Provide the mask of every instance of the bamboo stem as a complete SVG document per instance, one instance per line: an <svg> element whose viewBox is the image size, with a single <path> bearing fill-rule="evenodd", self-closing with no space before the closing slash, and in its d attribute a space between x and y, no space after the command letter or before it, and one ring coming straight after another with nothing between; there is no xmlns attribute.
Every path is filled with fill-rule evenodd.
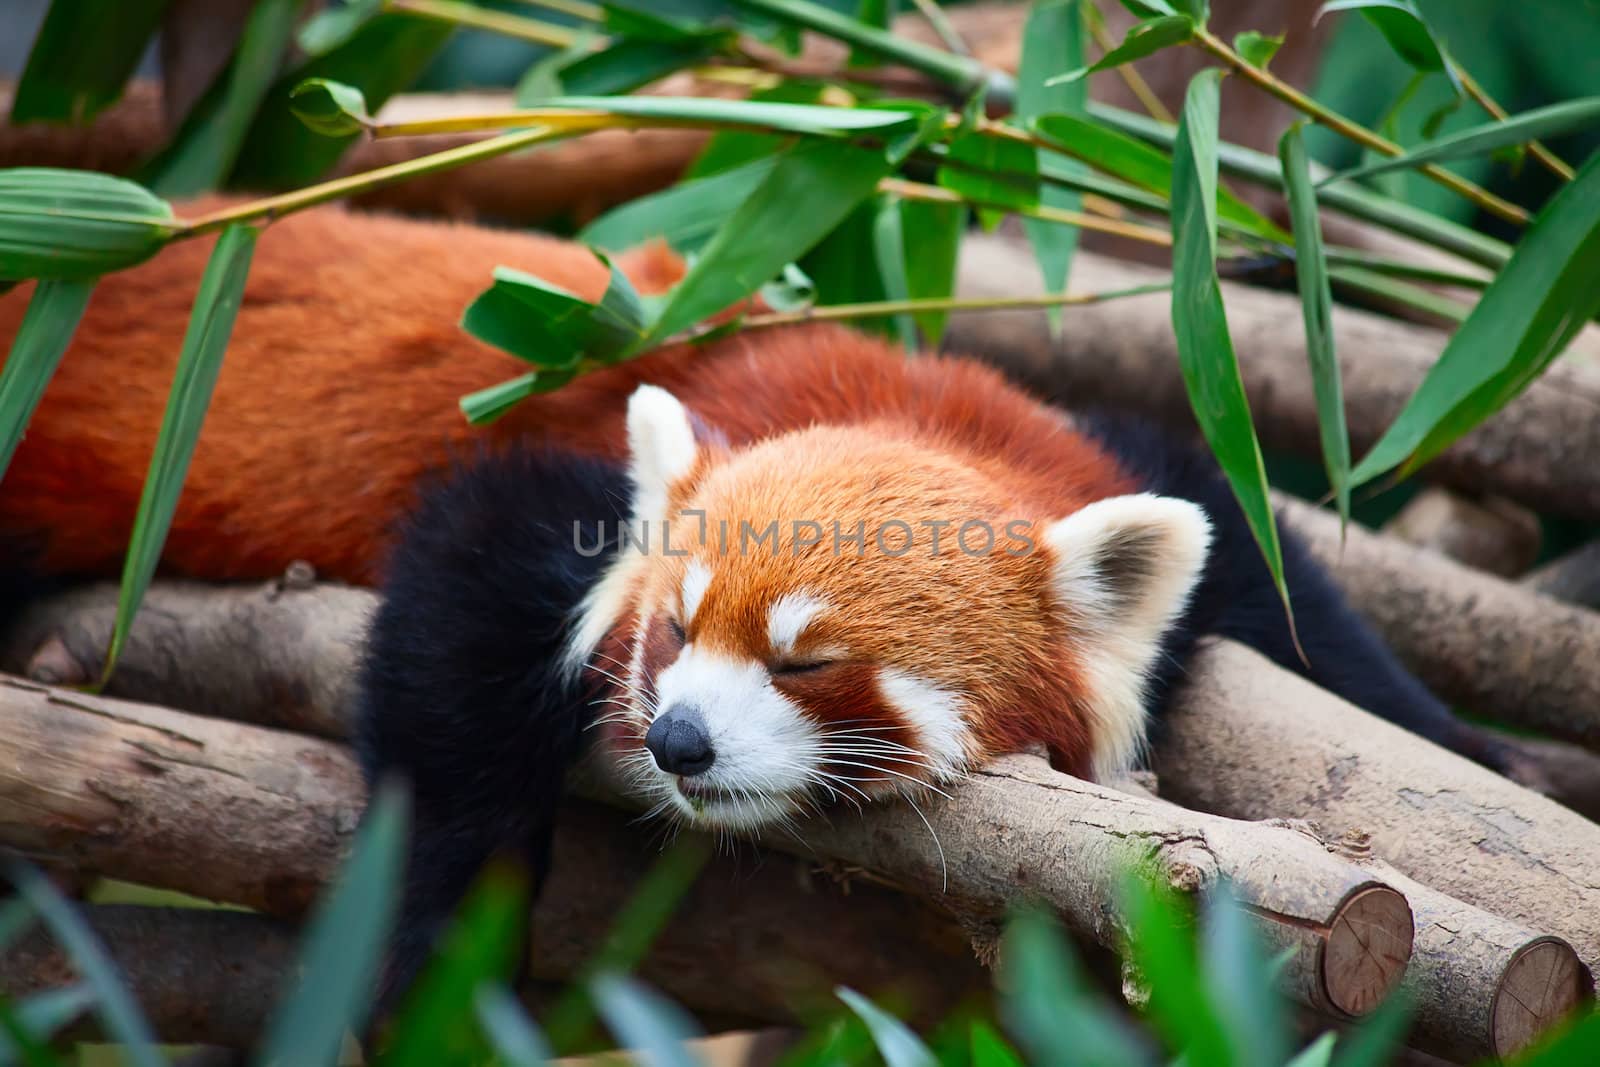
<svg viewBox="0 0 1600 1067"><path fill-rule="evenodd" d="M919 13L927 22L949 51L957 55L972 56L972 51L936 0L911 0Z"/></svg>
<svg viewBox="0 0 1600 1067"><path fill-rule="evenodd" d="M1266 70L1248 63L1230 47L1202 26L1196 26L1193 39L1195 43L1248 81L1324 126L1346 138L1384 155L1393 157L1403 153L1401 146L1327 108ZM1525 225L1532 218L1526 210L1434 164L1424 164L1419 169L1422 173L1486 211L1514 224Z"/></svg>
<svg viewBox="0 0 1600 1067"><path fill-rule="evenodd" d="M1040 205L1024 207L972 199L944 187L899 179L885 179L878 184L879 191L909 199L928 202L967 203L979 208L990 208L1008 213L1110 234L1164 247L1171 247L1171 234L1165 230L1093 215L1082 212Z"/></svg>
<svg viewBox="0 0 1600 1067"><path fill-rule="evenodd" d="M1117 67L1116 71L1148 114L1159 121L1175 124L1175 118L1132 64L1124 63ZM1081 6L1083 21L1103 53L1107 53L1117 48L1117 42L1110 35L1098 5L1091 0Z"/></svg>
<svg viewBox="0 0 1600 1067"><path fill-rule="evenodd" d="M383 0L383 10L403 13L440 22L480 29L518 39L557 48L570 48L579 41L579 35L568 28L537 20L490 10L455 0Z"/></svg>
<svg viewBox="0 0 1600 1067"><path fill-rule="evenodd" d="M789 325L810 322L884 317L928 311L989 311L1097 304L1120 298L1169 291L1171 286L1168 281L1115 290L1087 293L1050 293L1038 295L974 298L905 299L819 306L788 312L772 312L748 316L739 323L742 329Z"/></svg>
<svg viewBox="0 0 1600 1067"><path fill-rule="evenodd" d="M283 215L344 197L359 194L381 186L429 174L569 136L570 130L543 127L516 132L306 187L298 190L237 205L183 223L177 238L192 237L222 229L233 223L265 220L269 222Z"/></svg>
<svg viewBox="0 0 1600 1067"><path fill-rule="evenodd" d="M1496 102L1466 70L1456 66L1455 72L1463 88L1473 100L1497 121L1506 121L1509 117L1508 112ZM1528 143L1528 151L1541 165L1564 181L1571 181L1575 176L1575 170L1540 141L1535 140Z"/></svg>
<svg viewBox="0 0 1600 1067"><path fill-rule="evenodd" d="M584 21L595 23L603 23L605 15L604 8L600 5L588 3L581 0L516 0L521 4L566 14Z"/></svg>

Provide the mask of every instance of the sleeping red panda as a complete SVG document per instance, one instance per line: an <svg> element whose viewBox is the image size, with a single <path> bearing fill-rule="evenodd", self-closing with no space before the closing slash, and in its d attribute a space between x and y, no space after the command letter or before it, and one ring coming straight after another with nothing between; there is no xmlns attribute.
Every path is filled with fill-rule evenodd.
<svg viewBox="0 0 1600 1067"><path fill-rule="evenodd" d="M405 908L388 975L392 993L420 964L438 927L489 855L511 849L542 876L563 775L597 733L658 810L699 826L742 829L793 819L828 801L860 802L940 786L997 754L1043 744L1059 769L1099 778L1132 764L1197 635L1230 635L1359 705L1492 766L1503 756L1409 676L1290 536L1284 559L1307 662L1293 650L1275 591L1241 514L1209 459L1128 418L1065 412L1033 400L986 366L957 358L914 357L844 328L823 324L730 335L697 348L679 346L584 377L475 435L461 425L456 398L521 368L457 330L459 314L499 264L524 268L593 299L606 273L586 250L546 239L458 226L358 217L329 208L285 219L263 235L230 350L163 559L168 572L213 580L269 577L301 558L329 576L383 585L362 671L357 743L369 779L400 772L416 798ZM0 534L47 575L109 574L119 563L204 249L189 243L103 282L0 490ZM659 249L620 260L645 290L670 284L682 267ZM27 290L0 299L0 338L14 334Z"/></svg>

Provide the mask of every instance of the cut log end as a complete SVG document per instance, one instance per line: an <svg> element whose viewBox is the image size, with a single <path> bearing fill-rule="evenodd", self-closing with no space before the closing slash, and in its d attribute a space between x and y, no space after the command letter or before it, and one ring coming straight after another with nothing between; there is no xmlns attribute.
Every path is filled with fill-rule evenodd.
<svg viewBox="0 0 1600 1067"><path fill-rule="evenodd" d="M1329 928L1322 958L1322 977L1329 1003L1346 1016L1357 1017L1370 1012L1398 986L1412 953L1414 930L1412 913L1404 895L1386 886L1369 886L1355 891L1339 908Z"/></svg>
<svg viewBox="0 0 1600 1067"><path fill-rule="evenodd" d="M1495 994L1491 1011L1491 1043L1496 1056L1507 1057L1519 1051L1568 1017L1593 997L1594 985L1592 976L1569 944L1560 938L1543 937L1532 941L1518 951L1507 966Z"/></svg>

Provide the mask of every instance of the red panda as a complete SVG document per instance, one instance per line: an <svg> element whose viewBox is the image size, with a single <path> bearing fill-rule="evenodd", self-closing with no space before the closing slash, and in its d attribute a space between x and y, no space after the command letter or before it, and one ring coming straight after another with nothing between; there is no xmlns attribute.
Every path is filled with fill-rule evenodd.
<svg viewBox="0 0 1600 1067"><path fill-rule="evenodd" d="M403 984L468 881L491 853L510 848L542 874L563 774L597 732L657 809L700 826L741 829L792 819L829 800L857 802L942 786L994 755L1043 744L1060 769L1097 778L1130 766L1197 635L1230 635L1364 707L1493 766L1502 757L1400 667L1291 537L1284 558L1307 659L1293 649L1275 592L1238 507L1209 459L1134 421L1049 407L974 361L904 353L843 327L822 324L732 334L698 347L673 346L530 400L482 434L466 429L456 399L522 369L455 326L496 265L517 266L594 299L607 272L587 250L545 238L320 210L284 219L262 237L234 337L163 558L168 572L215 581L270 576L302 558L327 575L383 588L362 671L357 744L370 779L399 772L412 783L416 810L405 908L389 982ZM45 574L109 574L119 564L205 248L181 243L145 265L105 279L0 488L0 541L27 547ZM645 291L669 287L683 267L662 249L643 249L618 261ZM0 337L15 334L27 290L0 299Z"/></svg>

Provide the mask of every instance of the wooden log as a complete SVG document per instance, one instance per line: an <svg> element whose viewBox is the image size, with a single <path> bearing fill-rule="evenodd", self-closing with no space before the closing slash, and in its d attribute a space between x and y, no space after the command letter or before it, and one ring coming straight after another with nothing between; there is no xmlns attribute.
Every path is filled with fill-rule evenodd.
<svg viewBox="0 0 1600 1067"><path fill-rule="evenodd" d="M1600 608L1600 541L1593 541L1544 564L1523 577L1521 584L1526 588L1545 596L1590 609Z"/></svg>
<svg viewBox="0 0 1600 1067"><path fill-rule="evenodd" d="M1227 878L1272 944L1298 948L1286 984L1300 1002L1345 1018L1370 1010L1398 981L1411 950L1411 919L1404 896L1295 831L1190 813L1060 776L1032 757L1013 757L979 772L949 800L927 807L928 826L908 804L875 805L860 819L807 826L806 839L783 846L809 861L822 858L863 868L938 903L970 926L996 922L1016 900L1042 896L1082 932L1108 948L1121 942L1114 901L1125 864L1146 860L1176 887L1195 892ZM0 845L71 860L99 873L281 912L301 911L343 851L356 820L361 788L348 755L328 742L121 701L66 694L19 681L0 680Z"/></svg>
<svg viewBox="0 0 1600 1067"><path fill-rule="evenodd" d="M1500 497L1472 497L1435 486L1425 487L1382 527L1382 533L1480 571L1507 578L1518 576L1531 566L1539 553L1543 532L1537 515L1520 505Z"/></svg>
<svg viewBox="0 0 1600 1067"><path fill-rule="evenodd" d="M1161 293L1066 309L1061 339L1052 339L1043 311L1017 310L952 315L947 348L985 356L1037 390L1071 408L1099 404L1144 412L1172 425L1190 427L1193 421L1175 350L1167 295ZM1588 519L1600 518L1600 466L1588 461L1600 452L1600 369L1558 362L1518 399L1426 466L1425 477L1467 491L1503 495L1541 511ZM1223 284L1232 335L1260 437L1266 445L1309 456L1320 455L1315 403L1306 361L1301 311L1297 297ZM1441 332L1339 307L1333 317L1352 446L1358 453L1368 448L1390 424L1437 358L1446 337ZM958 279L958 293L976 298L1040 293L1037 267L1026 244L1001 236L973 234L963 242ZM1157 281L1167 273L1086 254L1074 258L1072 290L1109 290Z"/></svg>
<svg viewBox="0 0 1600 1067"><path fill-rule="evenodd" d="M1434 1045L1473 1056L1498 1055L1561 1017L1593 989L1588 969L1600 959L1600 828L1544 798L1351 706L1235 643L1218 641L1201 649L1156 745L1155 760L1163 794L1185 805L1245 819L1284 815L1307 819L1334 837L1355 829L1370 851L1432 890L1405 889L1417 918L1417 963L1407 977L1418 983L1419 1023ZM1545 999L1527 998L1523 990L1536 986Z"/></svg>
<svg viewBox="0 0 1600 1067"><path fill-rule="evenodd" d="M1280 494L1275 501L1288 525L1336 579L1358 611L1372 623L1407 664L1438 695L1504 723L1571 741L1600 752L1600 615L1534 594L1522 587L1351 524L1341 547L1337 517Z"/></svg>

